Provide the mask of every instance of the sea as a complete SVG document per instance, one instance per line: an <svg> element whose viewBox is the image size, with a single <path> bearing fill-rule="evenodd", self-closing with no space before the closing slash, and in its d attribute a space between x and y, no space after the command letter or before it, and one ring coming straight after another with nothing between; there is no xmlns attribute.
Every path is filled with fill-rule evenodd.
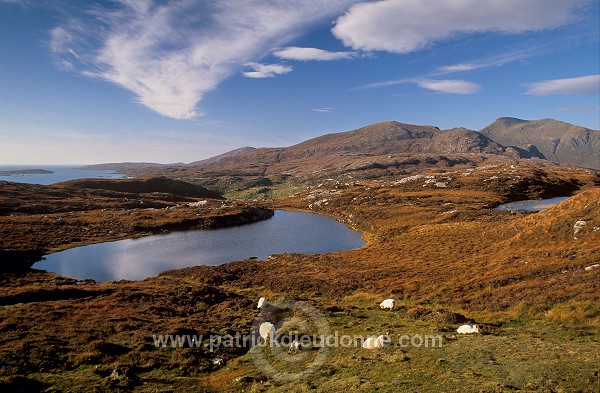
<svg viewBox="0 0 600 393"><path fill-rule="evenodd" d="M115 179L128 177L127 175L116 173L110 170L101 170L81 169L82 166L74 165L6 165L0 167L0 171L9 171L31 169L40 169L54 172L53 173L33 174L19 174L7 176L0 176L0 180L4 181L45 185L71 180L85 178L100 178Z"/></svg>

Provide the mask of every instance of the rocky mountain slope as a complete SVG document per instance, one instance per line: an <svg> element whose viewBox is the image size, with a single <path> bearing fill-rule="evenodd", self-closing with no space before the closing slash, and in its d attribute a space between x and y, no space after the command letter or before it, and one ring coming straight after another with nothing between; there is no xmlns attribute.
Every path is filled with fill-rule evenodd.
<svg viewBox="0 0 600 393"><path fill-rule="evenodd" d="M503 117L479 131L484 135L503 145L514 146L525 149L530 149L532 145L543 154L546 159L552 162L596 169L600 169L600 131L588 129L552 119L546 119L530 121L507 117Z"/></svg>
<svg viewBox="0 0 600 393"><path fill-rule="evenodd" d="M186 165L195 167L215 164L225 158L230 157L236 156L241 154L255 150L257 148L247 146L229 151L225 153L215 156L202 160L192 162Z"/></svg>
<svg viewBox="0 0 600 393"><path fill-rule="evenodd" d="M314 173L316 168L329 168L331 172L336 172L343 168L355 167L359 164L364 164L367 157L372 164L382 165L378 157L389 156L417 158L424 155L435 160L441 155L459 155L463 156L484 155L491 155L512 158L532 158L531 152L521 149L502 146L481 133L463 128L456 128L448 130L441 130L436 127L405 124L393 121L369 125L352 131L328 134L285 148L262 148L220 159L212 165L212 169L231 170L259 171L267 173L277 173L288 172L294 174Z"/></svg>
<svg viewBox="0 0 600 393"><path fill-rule="evenodd" d="M183 175L190 170L227 173L234 172L245 174L277 174L288 173L296 175L312 174L324 167L334 174L349 168L370 166L387 168L391 166L399 167L431 165L453 166L459 164L477 165L485 161L501 161L536 158L543 159L556 164L568 164L585 168L600 169L600 131L590 129L550 119L528 121L504 116L478 132L464 128L442 130L434 126L413 125L390 121L373 124L350 131L323 135L289 147L273 148L242 147L207 159L192 162L188 164L120 163L89 165L85 169L112 169L137 176L151 174L164 174L175 173ZM391 157L397 159L388 162Z"/></svg>
<svg viewBox="0 0 600 393"><path fill-rule="evenodd" d="M599 132L552 120L527 121L508 118L502 118L479 132L463 128L442 130L434 126L413 125L390 121L373 124L350 131L323 135L289 147L269 148L241 148L207 159L186 164L171 164L145 167L127 164L111 164L111 169L137 177L158 176L169 176L221 192L230 197L248 199L280 197L291 195L307 186L333 180L342 183L429 171L476 167L500 164L519 164L545 167L554 166L558 163L600 169L599 155L600 149Z"/></svg>

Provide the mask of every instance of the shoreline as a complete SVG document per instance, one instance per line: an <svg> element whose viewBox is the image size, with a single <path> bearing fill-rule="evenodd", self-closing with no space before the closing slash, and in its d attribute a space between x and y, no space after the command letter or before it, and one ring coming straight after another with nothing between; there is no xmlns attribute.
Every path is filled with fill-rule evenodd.
<svg viewBox="0 0 600 393"><path fill-rule="evenodd" d="M135 238L161 233L197 229L213 229L246 224L270 218L275 213L272 209L240 201L233 201L221 199L202 198L209 191L202 188L197 190L183 189L189 196L179 196L174 194L157 192L133 193L99 189L73 189L73 183L46 186L4 182L4 194L0 196L0 272L10 272L26 270L45 255L64 250L91 244ZM171 182L175 188L180 183Z"/></svg>
<svg viewBox="0 0 600 393"><path fill-rule="evenodd" d="M274 214L274 210L256 206L244 206L236 209L232 212L228 211L223 214L209 215L166 222L159 226L148 226L132 227L131 230L121 236L117 234L109 234L105 236L84 238L77 241L64 243L49 249L42 246L36 246L32 248L0 250L0 255L2 262L0 266L0 273L6 272L27 271L37 262L41 261L44 256L69 249L94 244L139 238L156 234L199 229L206 229L206 230L245 225L271 218ZM52 234L42 232L36 234L43 238ZM199 213L191 212L195 215Z"/></svg>

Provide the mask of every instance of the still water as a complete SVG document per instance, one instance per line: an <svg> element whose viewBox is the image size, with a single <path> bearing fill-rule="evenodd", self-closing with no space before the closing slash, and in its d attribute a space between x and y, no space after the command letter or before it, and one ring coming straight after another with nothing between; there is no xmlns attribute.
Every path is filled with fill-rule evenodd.
<svg viewBox="0 0 600 393"><path fill-rule="evenodd" d="M557 197L553 198L540 200L531 200L514 202L503 204L498 206L493 210L515 211L519 210L534 211L540 211L544 210L569 198L570 197Z"/></svg>
<svg viewBox="0 0 600 393"><path fill-rule="evenodd" d="M54 172L53 173L33 174L18 174L6 176L0 176L0 180L12 182L47 185L70 180L85 178L120 178L125 177L125 175L113 173L111 170L93 170L79 169L73 166L27 165L29 166L0 166L0 171L10 171L28 169L41 169Z"/></svg>
<svg viewBox="0 0 600 393"><path fill-rule="evenodd" d="M247 225L213 230L193 230L83 246L48 255L45 260L34 264L32 268L50 271L58 274L79 279L91 278L99 282L124 279L129 280L136 280L156 275L162 271L197 265L219 265L230 261L250 258L267 259L267 255L281 253L321 253L346 250L362 247L365 243L361 238L361 234L351 229L329 217L315 214L283 211L276 211L274 216L270 219Z"/></svg>

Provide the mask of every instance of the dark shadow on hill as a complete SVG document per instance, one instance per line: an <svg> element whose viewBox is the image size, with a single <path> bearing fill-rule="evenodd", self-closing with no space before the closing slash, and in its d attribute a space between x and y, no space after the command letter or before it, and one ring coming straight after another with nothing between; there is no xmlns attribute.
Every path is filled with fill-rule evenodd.
<svg viewBox="0 0 600 393"><path fill-rule="evenodd" d="M0 273L15 273L28 271L34 263L41 261L43 259L44 251L42 250L0 250Z"/></svg>
<svg viewBox="0 0 600 393"><path fill-rule="evenodd" d="M183 181L164 177L153 177L145 179L83 179L70 181L61 183L57 183L64 187L83 189L97 189L129 193L165 193L184 197L201 198L224 199L218 192L206 189L206 188Z"/></svg>

